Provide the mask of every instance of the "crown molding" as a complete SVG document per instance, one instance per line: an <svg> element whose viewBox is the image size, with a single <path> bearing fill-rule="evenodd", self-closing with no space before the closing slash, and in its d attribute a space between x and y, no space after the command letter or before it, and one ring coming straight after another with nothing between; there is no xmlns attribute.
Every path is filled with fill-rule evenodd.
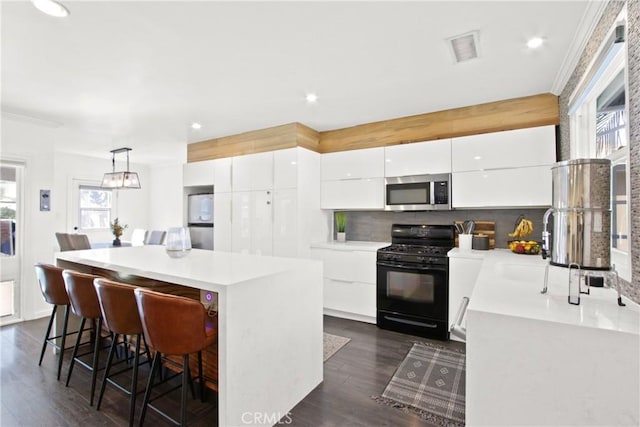
<svg viewBox="0 0 640 427"><path fill-rule="evenodd" d="M560 95L576 67L587 44L606 7L609 3L609 0L596 0L589 1L581 19L566 56L556 76L550 92L556 95Z"/></svg>
<svg viewBox="0 0 640 427"><path fill-rule="evenodd" d="M63 123L52 120L41 118L34 115L24 113L10 110L6 108L2 108L1 113L2 118L20 122L24 122L41 126L53 128L58 128L64 125Z"/></svg>

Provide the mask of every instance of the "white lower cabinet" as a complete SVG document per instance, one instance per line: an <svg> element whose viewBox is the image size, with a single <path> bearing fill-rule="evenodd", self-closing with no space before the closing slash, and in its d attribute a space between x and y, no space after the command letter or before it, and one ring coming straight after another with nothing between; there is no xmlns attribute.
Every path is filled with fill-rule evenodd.
<svg viewBox="0 0 640 427"><path fill-rule="evenodd" d="M550 206L552 201L552 180L551 165L541 166L466 172L453 172L452 177L452 208L498 207L541 206Z"/></svg>
<svg viewBox="0 0 640 427"><path fill-rule="evenodd" d="M334 310L344 313L350 313L354 315L366 316L373 319L372 323L375 323L376 307L376 288L375 283L366 283L324 278L324 308Z"/></svg>
<svg viewBox="0 0 640 427"><path fill-rule="evenodd" d="M458 254L449 258L449 322L451 327L456 320L456 316L459 310L463 305L463 298L470 298L483 261L483 256L475 256L463 257L464 255ZM458 341L464 341L464 340L450 333L450 339ZM466 318L461 324L462 328L466 326Z"/></svg>
<svg viewBox="0 0 640 427"><path fill-rule="evenodd" d="M384 178L364 178L362 179L354 179L323 181L321 184L321 209L365 209L380 210L384 208Z"/></svg>
<svg viewBox="0 0 640 427"><path fill-rule="evenodd" d="M376 249L388 245L387 243L371 243L371 247L364 250L361 242L356 242L351 247L348 243L325 244L321 247L311 247L311 258L323 261L324 285L324 306L326 314L372 323L376 323Z"/></svg>

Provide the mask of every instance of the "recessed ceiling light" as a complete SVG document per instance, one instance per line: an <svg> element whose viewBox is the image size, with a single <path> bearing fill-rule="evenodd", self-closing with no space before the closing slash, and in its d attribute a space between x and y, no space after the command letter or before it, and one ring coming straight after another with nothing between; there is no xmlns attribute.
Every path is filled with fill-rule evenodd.
<svg viewBox="0 0 640 427"><path fill-rule="evenodd" d="M197 129L201 129L202 125L200 123L194 122L191 125L192 129L199 130Z"/></svg>
<svg viewBox="0 0 640 427"><path fill-rule="evenodd" d="M474 160L481 160L482 158L481 156L477 155L478 156L474 156Z"/></svg>
<svg viewBox="0 0 640 427"><path fill-rule="evenodd" d="M527 45L529 48L534 49L539 47L542 46L542 45L544 41L541 37L535 37L528 40Z"/></svg>
<svg viewBox="0 0 640 427"><path fill-rule="evenodd" d="M307 103L316 103L318 98L316 94L314 93L310 93L306 95L306 99Z"/></svg>
<svg viewBox="0 0 640 427"><path fill-rule="evenodd" d="M58 17L65 17L70 14L67 8L60 3L53 0L32 0L33 5L39 10L44 13L51 16Z"/></svg>

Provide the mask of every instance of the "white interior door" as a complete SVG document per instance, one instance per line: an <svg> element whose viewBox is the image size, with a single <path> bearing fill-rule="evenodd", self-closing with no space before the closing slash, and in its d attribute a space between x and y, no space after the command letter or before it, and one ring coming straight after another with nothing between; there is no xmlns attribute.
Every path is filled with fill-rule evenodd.
<svg viewBox="0 0 640 427"><path fill-rule="evenodd" d="M24 165L1 161L0 166L0 325L12 322L20 318L20 276L21 264L23 219L22 198L22 188Z"/></svg>

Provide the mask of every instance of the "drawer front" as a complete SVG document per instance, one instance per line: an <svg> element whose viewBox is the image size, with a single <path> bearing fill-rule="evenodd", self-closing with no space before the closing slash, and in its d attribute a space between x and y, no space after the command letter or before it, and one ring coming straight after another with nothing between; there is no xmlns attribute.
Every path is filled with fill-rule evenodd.
<svg viewBox="0 0 640 427"><path fill-rule="evenodd" d="M340 281L324 278L324 308L373 317L376 317L376 285L369 283Z"/></svg>

